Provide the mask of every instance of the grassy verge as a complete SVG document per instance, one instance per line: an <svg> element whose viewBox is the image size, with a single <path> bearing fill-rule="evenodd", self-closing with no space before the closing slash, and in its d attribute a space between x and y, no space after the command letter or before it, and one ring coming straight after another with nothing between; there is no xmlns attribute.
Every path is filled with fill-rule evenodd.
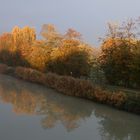
<svg viewBox="0 0 140 140"><path fill-rule="evenodd" d="M66 95L79 97L92 100L93 101L112 106L116 108L139 114L140 114L140 94L136 93L134 94L130 94L120 91L108 91L97 86L94 86L90 81L84 80L79 79L68 76L62 76L52 73L48 73L46 74L30 68L18 67L8 67L7 65L1 64L0 65L0 73L5 74L11 75L28 81L41 84L42 85L55 89L57 91Z"/></svg>

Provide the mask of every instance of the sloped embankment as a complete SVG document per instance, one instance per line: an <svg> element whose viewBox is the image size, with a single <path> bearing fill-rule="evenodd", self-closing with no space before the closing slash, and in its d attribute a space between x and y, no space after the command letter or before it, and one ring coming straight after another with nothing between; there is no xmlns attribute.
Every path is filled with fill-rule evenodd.
<svg viewBox="0 0 140 140"><path fill-rule="evenodd" d="M30 68L20 67L10 67L4 64L0 64L0 73L9 75L14 76L18 78L20 78L24 80L40 84L54 89L57 91L66 95L79 97L92 100L100 103L109 105L119 109L125 110L131 112L138 114L140 114L140 94L130 94L123 92L120 91L112 92L107 91L99 87L95 86L89 81L75 78L68 76L62 76L52 73L42 73L36 70Z"/></svg>

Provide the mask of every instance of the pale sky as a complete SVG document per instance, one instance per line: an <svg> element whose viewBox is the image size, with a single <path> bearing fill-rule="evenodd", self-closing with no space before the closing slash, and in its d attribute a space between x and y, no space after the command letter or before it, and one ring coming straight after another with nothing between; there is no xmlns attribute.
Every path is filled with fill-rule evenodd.
<svg viewBox="0 0 140 140"><path fill-rule="evenodd" d="M55 24L59 31L63 32L67 30L69 28L73 28L80 32L83 36L84 39L91 44L99 45L98 38L103 36L105 34L107 22L111 21L115 21L118 22L123 21L129 18L136 18L140 16L140 0L0 0L0 33L5 32L11 31L12 27L16 25L20 26L21 27L28 25L32 27L36 28L38 35L39 33L42 25L50 23Z"/></svg>

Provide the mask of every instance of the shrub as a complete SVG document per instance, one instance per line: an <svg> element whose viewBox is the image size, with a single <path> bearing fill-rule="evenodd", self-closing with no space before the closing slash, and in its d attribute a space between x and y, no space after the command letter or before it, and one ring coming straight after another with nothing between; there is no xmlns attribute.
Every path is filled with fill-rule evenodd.
<svg viewBox="0 0 140 140"><path fill-rule="evenodd" d="M43 84L45 84L46 79L45 74L42 73L36 70L34 70L30 68L17 67L15 70L15 74L16 76L25 80L27 80L33 82Z"/></svg>

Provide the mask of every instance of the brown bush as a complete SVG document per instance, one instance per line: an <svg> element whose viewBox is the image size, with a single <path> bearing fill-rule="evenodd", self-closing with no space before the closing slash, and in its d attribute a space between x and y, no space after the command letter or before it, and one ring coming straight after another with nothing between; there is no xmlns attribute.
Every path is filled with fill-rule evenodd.
<svg viewBox="0 0 140 140"><path fill-rule="evenodd" d="M15 71L16 76L18 76L18 77L23 79L26 80L37 83L44 84L45 84L46 79L45 74L42 73L36 70L34 70L30 68L17 67Z"/></svg>
<svg viewBox="0 0 140 140"><path fill-rule="evenodd" d="M46 83L45 81L46 85L47 85L52 88L53 88L57 87L55 86L58 79L58 76L57 75L52 73L48 73L47 75L46 73Z"/></svg>
<svg viewBox="0 0 140 140"><path fill-rule="evenodd" d="M108 93L100 88L99 87L95 89L95 97L96 101L103 103L105 103L108 99L109 95L110 97L109 91Z"/></svg>
<svg viewBox="0 0 140 140"><path fill-rule="evenodd" d="M113 93L110 97L110 103L117 107L118 107L122 106L125 102L126 101L126 97L124 93L120 92L116 93Z"/></svg>

